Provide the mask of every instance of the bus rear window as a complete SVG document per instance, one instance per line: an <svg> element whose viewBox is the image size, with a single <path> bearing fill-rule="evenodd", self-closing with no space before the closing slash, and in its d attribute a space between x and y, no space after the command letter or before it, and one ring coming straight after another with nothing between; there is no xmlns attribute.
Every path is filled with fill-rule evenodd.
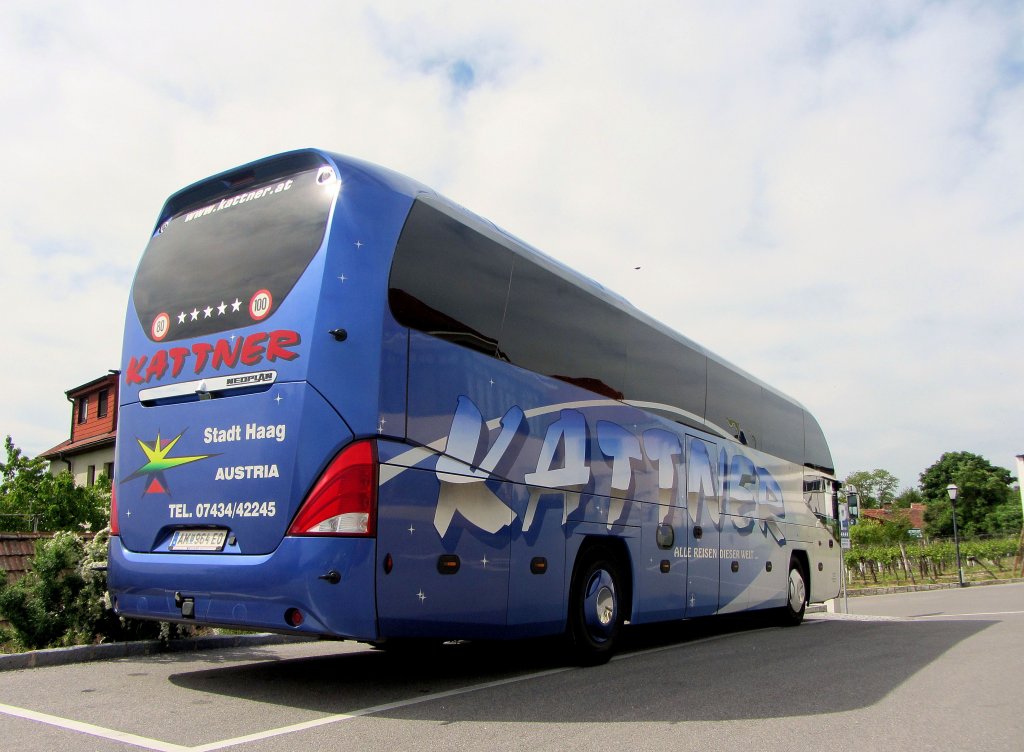
<svg viewBox="0 0 1024 752"><path fill-rule="evenodd" d="M322 166L260 183L234 187L195 206L189 206L164 223L147 246L133 285L134 306L143 329L153 341L169 341L208 335L265 320L276 311L321 246L333 200L337 193L337 179L331 167Z"/></svg>

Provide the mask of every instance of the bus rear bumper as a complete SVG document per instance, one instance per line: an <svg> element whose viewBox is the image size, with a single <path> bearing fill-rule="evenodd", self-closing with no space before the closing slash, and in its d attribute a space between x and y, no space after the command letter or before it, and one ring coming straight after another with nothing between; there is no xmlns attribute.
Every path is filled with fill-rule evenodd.
<svg viewBox="0 0 1024 752"><path fill-rule="evenodd" d="M273 553L262 555L138 553L124 549L120 537L112 536L109 549L108 587L115 612L124 617L367 640L378 639L375 599L374 538L285 538Z"/></svg>

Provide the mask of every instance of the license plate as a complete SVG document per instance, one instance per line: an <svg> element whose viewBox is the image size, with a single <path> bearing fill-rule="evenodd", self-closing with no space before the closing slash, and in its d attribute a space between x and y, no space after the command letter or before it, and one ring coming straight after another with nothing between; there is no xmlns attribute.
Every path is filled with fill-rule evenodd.
<svg viewBox="0 0 1024 752"><path fill-rule="evenodd" d="M227 534L227 530L214 530L203 529L199 530L180 530L175 532L169 547L173 551L219 551L223 548Z"/></svg>

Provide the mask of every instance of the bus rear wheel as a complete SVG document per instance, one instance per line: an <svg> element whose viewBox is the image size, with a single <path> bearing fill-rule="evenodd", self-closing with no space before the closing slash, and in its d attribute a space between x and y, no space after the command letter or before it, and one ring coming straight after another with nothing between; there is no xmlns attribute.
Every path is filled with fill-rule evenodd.
<svg viewBox="0 0 1024 752"><path fill-rule="evenodd" d="M576 661L582 665L597 665L607 662L613 654L623 622L621 574L615 560L605 549L594 549L583 556L573 578L570 594L568 626L568 638Z"/></svg>

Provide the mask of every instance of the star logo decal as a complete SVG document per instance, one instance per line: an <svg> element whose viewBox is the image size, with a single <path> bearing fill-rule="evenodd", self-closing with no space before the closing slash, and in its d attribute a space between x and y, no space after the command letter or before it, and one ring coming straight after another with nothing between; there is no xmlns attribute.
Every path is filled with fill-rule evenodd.
<svg viewBox="0 0 1024 752"><path fill-rule="evenodd" d="M146 459L145 463L128 477L124 481L129 481L139 477L145 477L149 479L144 494L163 494L170 495L169 487L164 476L165 472L187 464L203 460L217 455L175 456L169 456L172 450L184 433L184 431L168 441L163 441L159 433L151 444L137 438L136 440Z"/></svg>

